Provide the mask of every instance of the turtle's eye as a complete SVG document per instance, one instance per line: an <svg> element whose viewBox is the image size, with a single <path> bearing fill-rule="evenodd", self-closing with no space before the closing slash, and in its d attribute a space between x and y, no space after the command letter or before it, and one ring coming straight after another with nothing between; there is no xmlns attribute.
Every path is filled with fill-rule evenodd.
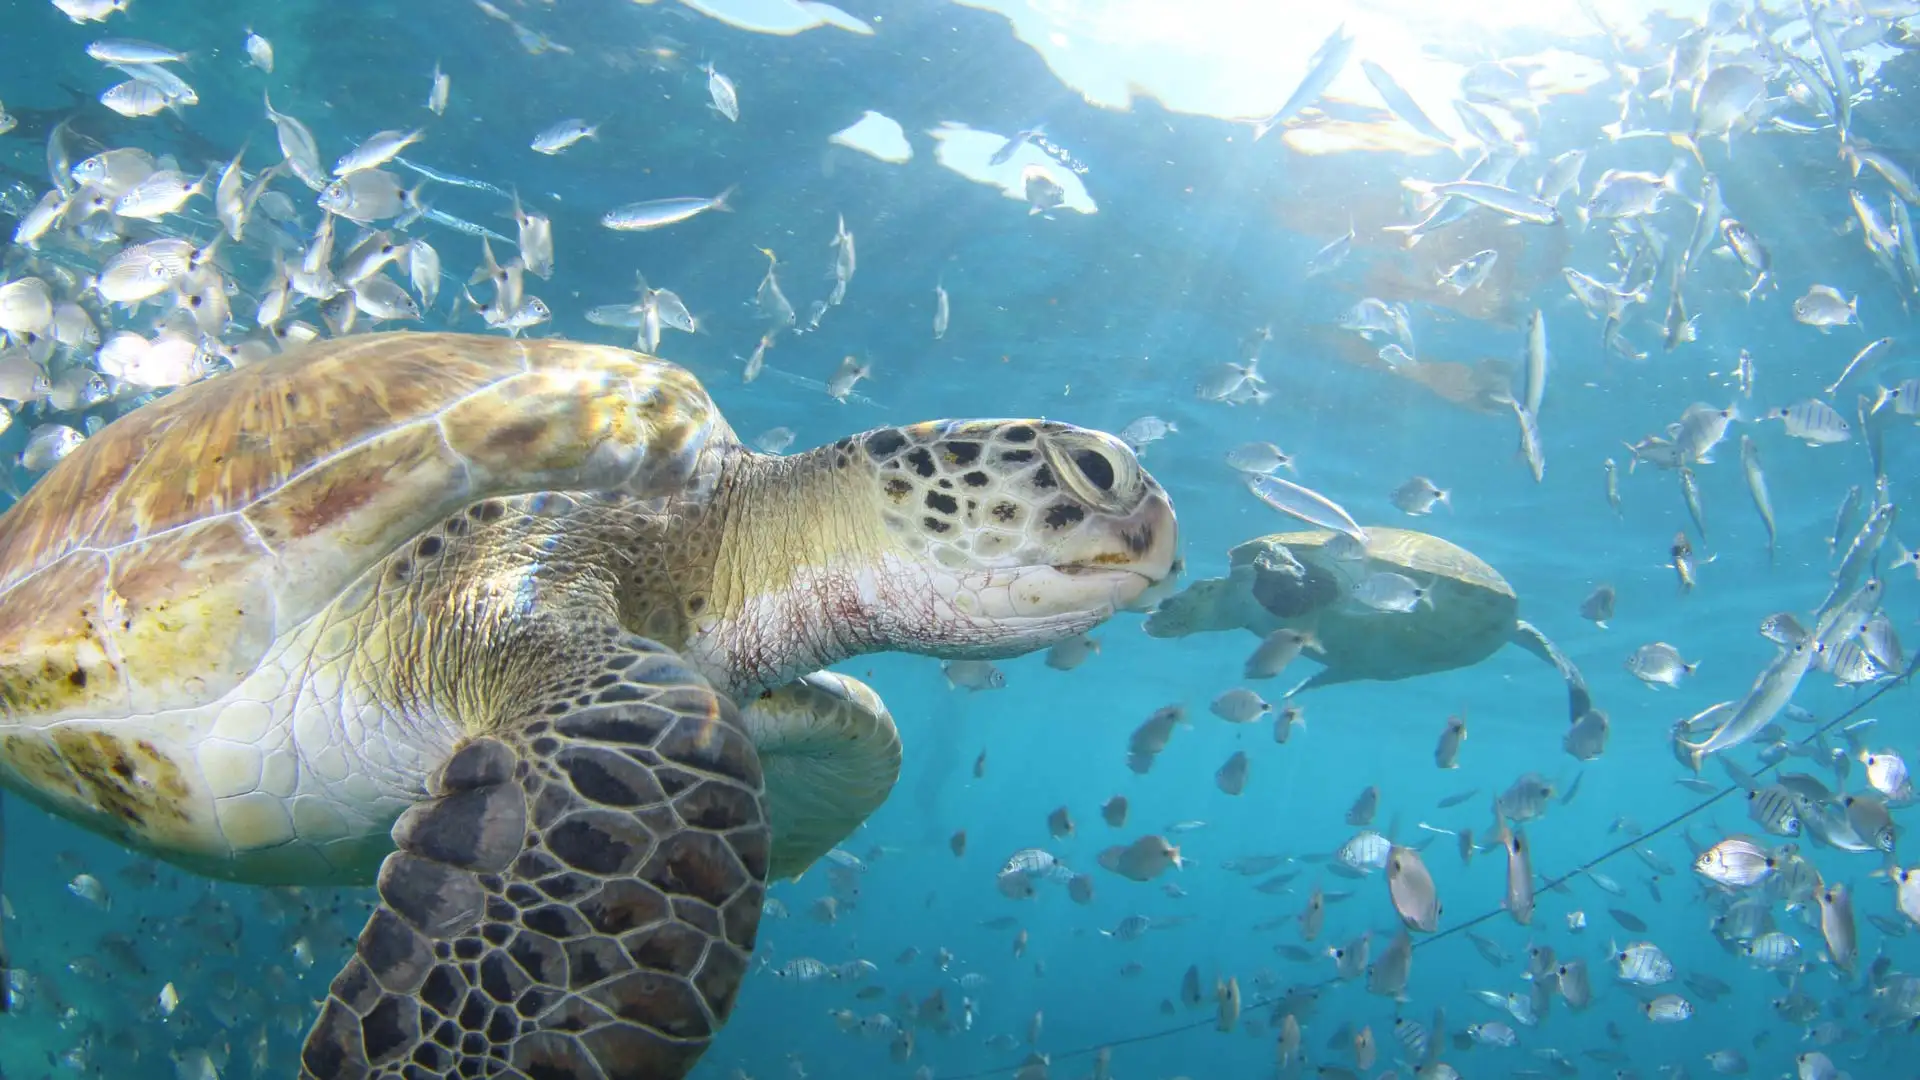
<svg viewBox="0 0 1920 1080"><path fill-rule="evenodd" d="M1073 452L1071 456L1074 464L1090 483L1103 492L1112 490L1116 475L1115 469L1111 461L1101 452L1091 449L1081 449Z"/></svg>

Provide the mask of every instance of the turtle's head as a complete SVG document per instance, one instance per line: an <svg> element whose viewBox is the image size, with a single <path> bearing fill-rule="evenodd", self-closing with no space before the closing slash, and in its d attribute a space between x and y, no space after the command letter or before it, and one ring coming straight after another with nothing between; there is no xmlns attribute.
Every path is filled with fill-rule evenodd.
<svg viewBox="0 0 1920 1080"><path fill-rule="evenodd" d="M1039 649L1093 627L1173 573L1178 537L1174 512L1166 495L1124 444L1111 436L1049 420L936 421L871 431L789 458L736 453L720 500L728 522L703 610L692 615L691 654L703 657L702 667L739 693L780 684L800 673L857 653L893 650L948 657L998 658Z"/></svg>
<svg viewBox="0 0 1920 1080"><path fill-rule="evenodd" d="M878 647L956 657L1002 657L1032 651L1096 625L1172 574L1179 535L1171 501L1126 445L1110 435L1054 421L969 420L932 422L868 432L850 443L871 469L872 503L885 537L875 567L881 602L871 614L882 634Z"/></svg>

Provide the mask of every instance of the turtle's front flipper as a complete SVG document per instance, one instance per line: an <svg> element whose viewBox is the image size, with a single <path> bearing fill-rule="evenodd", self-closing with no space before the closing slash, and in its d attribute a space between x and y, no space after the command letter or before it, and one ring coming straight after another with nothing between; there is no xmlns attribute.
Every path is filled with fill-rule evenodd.
<svg viewBox="0 0 1920 1080"><path fill-rule="evenodd" d="M766 779L766 805L772 835L769 877L776 879L796 877L843 840L886 800L898 778L902 760L901 745L894 721L876 693L856 679L830 672L817 672L763 694L742 708L742 720L758 752Z"/></svg>
<svg viewBox="0 0 1920 1080"><path fill-rule="evenodd" d="M363 931L302 1051L303 1077L324 1080L412 1075L675 1080L688 1072L727 1017L744 974L761 913L769 846L758 761L733 706L660 646L626 636L594 642L579 657L540 656L550 689L527 700L518 718L467 740L431 779L428 799L402 814L392 833L398 847L379 871L380 904Z"/></svg>
<svg viewBox="0 0 1920 1080"><path fill-rule="evenodd" d="M1577 721L1591 710L1591 698L1583 677L1577 667L1538 629L1524 620L1517 620L1511 641L1555 667L1567 685L1570 705L1570 719Z"/></svg>

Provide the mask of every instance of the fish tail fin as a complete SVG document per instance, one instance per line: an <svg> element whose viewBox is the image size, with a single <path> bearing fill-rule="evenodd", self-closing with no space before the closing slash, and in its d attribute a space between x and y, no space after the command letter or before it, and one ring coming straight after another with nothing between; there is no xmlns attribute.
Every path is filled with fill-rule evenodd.
<svg viewBox="0 0 1920 1080"><path fill-rule="evenodd" d="M713 199L711 209L723 212L733 212L733 207L730 202L737 192L739 185L734 184L729 186Z"/></svg>
<svg viewBox="0 0 1920 1080"><path fill-rule="evenodd" d="M489 240L483 236L482 241L483 254L481 266L477 267L466 284L470 285L493 279L499 273L500 268L492 252Z"/></svg>
<svg viewBox="0 0 1920 1080"><path fill-rule="evenodd" d="M1700 773L1706 754L1705 749L1706 743L1692 743L1681 740L1679 746L1687 759L1684 763L1696 774Z"/></svg>
<svg viewBox="0 0 1920 1080"><path fill-rule="evenodd" d="M1407 225L1390 225L1381 227L1383 232L1402 234L1405 248L1410 249L1419 243L1422 235L1415 231L1418 227L1417 223Z"/></svg>
<svg viewBox="0 0 1920 1080"><path fill-rule="evenodd" d="M1669 141L1675 146L1688 152L1702 168L1706 169L1706 164L1698 146L1696 139L1691 135L1674 132L1668 135ZM1668 171L1669 179L1675 171L1670 167Z"/></svg>

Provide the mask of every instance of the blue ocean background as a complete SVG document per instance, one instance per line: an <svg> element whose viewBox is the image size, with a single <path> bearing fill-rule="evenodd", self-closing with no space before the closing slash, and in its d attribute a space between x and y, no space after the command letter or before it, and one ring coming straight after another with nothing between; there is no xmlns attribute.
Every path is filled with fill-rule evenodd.
<svg viewBox="0 0 1920 1080"><path fill-rule="evenodd" d="M0 179L45 190L44 131L61 116L100 140L220 164L250 142L249 163L275 160L260 93L311 126L328 161L376 129L426 126L410 159L515 192L553 219L558 271L537 290L556 316L532 333L632 345L583 313L633 296L635 274L680 294L704 325L659 350L699 374L743 438L786 425L801 450L868 427L939 417L1042 416L1113 431L1151 413L1179 427L1142 457L1178 508L1188 579L1223 576L1230 546L1294 524L1251 498L1224 458L1236 444L1272 440L1298 460L1298 478L1368 523L1427 529L1472 550L1513 583L1522 611L1579 665L1613 728L1605 756L1583 764L1565 754L1566 691L1550 669L1513 647L1469 668L1395 683L1349 683L1300 696L1307 724L1280 746L1266 724L1232 726L1207 713L1257 641L1245 632L1156 641L1129 612L1095 631L1101 652L1068 673L1030 656L1004 662L1004 689L952 689L934 659L878 654L838 665L877 688L899 721L907 758L892 800L843 846L868 866L831 926L808 914L832 890L824 867L772 890L790 916L762 923L759 955L773 968L798 957L877 964L866 981L794 983L757 971L696 1077L1011 1076L1032 1049L1051 1055L1053 1077L1083 1077L1108 1045L1115 1077L1268 1077L1276 1034L1260 1001L1319 986L1302 1020L1308 1065L1353 1066L1335 1032L1370 1025L1391 1068L1394 1017L1464 1026L1504 1018L1471 992L1517 992L1530 943L1589 960L1597 997L1590 1010L1556 1009L1513 1048L1449 1049L1441 1056L1469 1079L1552 1070L1533 1050L1561 1049L1585 1076L1708 1074L1704 1054L1738 1047L1761 1076L1789 1075L1808 1042L1769 1007L1786 986L1713 940L1688 842L1752 832L1739 791L1644 843L1672 872L1624 852L1598 866L1626 889L1616 898L1583 877L1542 895L1531 927L1498 912L1506 878L1498 851L1463 866L1441 829L1487 829L1491 799L1528 771L1579 793L1527 829L1541 879L1551 879L1700 804L1668 744L1673 721L1743 693L1775 649L1754 630L1768 613L1814 610L1831 585L1833 516L1848 487L1873 483L1863 442L1806 447L1758 414L1817 395L1871 337L1893 336L1894 352L1838 398L1917 375L1912 301L1867 258L1846 201L1853 180L1828 133L1743 135L1704 148L1731 210L1769 244L1779 290L1743 303L1739 276L1718 265L1691 299L1700 339L1663 352L1655 303L1630 330L1646 362L1611 357L1558 275L1563 264L1600 276L1611 253L1601 229L1472 223L1469 247L1501 246L1500 300L1483 317L1414 299L1422 358L1520 365L1529 312L1543 310L1553 340L1543 483L1532 481L1505 409L1464 407L1366 362L1335 321L1407 264L1379 225L1404 216L1402 179L1451 180L1465 164L1447 151L1306 153L1226 119L1171 111L1145 96L1124 111L1090 105L994 10L885 0L843 5L876 32L754 33L677 5L578 0L500 6L572 52L532 55L469 1L218 4L139 0L105 27L73 25L47 3L16 0L0 10L0 98L23 128L0 138ZM362 893L313 889L294 901L161 868L152 886L127 880L122 850L12 798L6 807L5 941L33 987L0 1026L0 1071L9 1076L172 1076L181 1050L206 1048L222 1076L292 1076L303 1028L363 919ZM1253 855L1326 856L1355 832L1342 816L1364 786L1380 787L1379 830L1426 849L1449 927L1495 912L1476 928L1517 958L1496 968L1460 933L1419 947L1403 1004L1276 953L1298 930L1254 926L1301 909L1312 886L1353 895L1330 906L1315 953L1372 929L1376 956L1398 924L1381 874L1352 882L1312 863L1274 896L1220 864ZM1024 203L936 164L928 131L950 120L1004 136L1037 126L1081 163L1098 212L1030 215ZM858 236L859 273L816 334L782 336L768 364L823 383L848 354L874 366L848 404L776 374L739 380L762 328L750 306L770 247L796 309L827 295L836 217ZM1690 403L1738 404L1744 419L1699 476L1708 518L1696 590L1679 592L1667 548L1691 524L1672 472L1627 468L1625 442L1663 431ZM108 83L82 48L105 33L191 49L200 104L177 116L122 121L93 100ZM1604 167L1664 171L1682 152L1658 138L1607 143L1618 85L1545 98L1527 183L1553 153L1590 147L1583 191ZM1810 957L1799 984L1853 1035L1826 1051L1856 1078L1914 1075L1904 1028L1875 1032L1862 1018L1872 995L1819 960L1819 928L1775 909ZM1733 985L1682 1025L1653 1026L1607 970L1608 939L1656 941L1677 966ZM1854 884L1863 960L1920 963L1878 859L1801 844L1826 876ZM1891 48L1854 116L1855 132L1920 167L1915 56ZM890 1061L887 1041L839 1031L832 1010L894 1015L939 988L978 1003L972 1031L920 1035L911 1061ZM1599 47L1572 7L1564 34L1482 25L1460 4L1460 38L1430 47L1476 60ZM611 233L599 215L631 200L719 192L738 184L733 209L655 233ZM1034 846L1097 878L1090 906L1053 887L1017 902L994 888L1001 863ZM1189 866L1151 884L1097 870L1101 848L1193 820L1205 826L1173 837ZM1263 406L1201 401L1193 384L1265 326ZM916 152L896 165L826 142L872 108L900 122ZM1303 7L1270 72L1277 106L1338 14ZM1126 768L1127 735L1153 711L1176 702L1191 718L1145 776ZM1876 747L1916 754L1914 693L1903 685L1866 707ZM1623 667L1634 647L1669 641L1700 669L1677 690L1650 690ZM1790 302L1817 282L1858 298L1861 324L1823 333L1793 320ZM1759 441L1780 526L1772 560L1737 465L1740 434ZM425 189L435 207L510 235L507 202L443 183ZM1920 445L1905 415L1885 438L1893 501L1913 505ZM528 151L531 135L567 115L601 124L600 137L552 159ZM1813 674L1794 700L1824 722L1859 706L1867 694ZM1452 491L1453 509L1408 519L1388 495L1417 473ZM1302 266L1354 220L1362 233L1344 267L1309 281ZM1910 569L1890 574L1885 609L1911 640L1919 588ZM1236 1032L1214 1031L1213 980L1234 976L1248 1002ZM706 61L738 83L742 117L731 124L707 108ZM443 229L429 234L456 281L479 260L479 241ZM1471 724L1458 770L1434 768L1434 742L1453 713ZM1602 630L1577 613L1600 583L1618 589L1618 615ZM421 108L435 61L453 77L453 104L439 120ZM1237 749L1253 762L1244 794L1224 795L1212 774ZM1191 919L1126 942L1102 935L1130 915ZM245 67L245 28L274 42L275 74ZM91 907L66 887L82 871L107 883L111 909ZM1395 123L1370 100L1327 105L1339 116ZM951 330L931 337L935 284L951 294ZM1116 793L1132 804L1125 828L1107 828L1098 807ZM1743 348L1757 372L1752 398L1740 397L1732 371ZM1619 461L1623 508L1608 508L1601 462ZM1178 1004L1187 967L1198 965L1208 1003ZM246 1047L264 1023L272 1060L256 1072ZM1050 839L1047 814L1064 805L1078 834ZM1311 664L1255 688L1274 702ZM162 1019L155 997L171 981L184 1004ZM1693 217L1684 207L1663 219L1678 246ZM1649 929L1630 935L1607 910L1636 914ZM15 423L0 450L18 453L30 424Z"/></svg>

